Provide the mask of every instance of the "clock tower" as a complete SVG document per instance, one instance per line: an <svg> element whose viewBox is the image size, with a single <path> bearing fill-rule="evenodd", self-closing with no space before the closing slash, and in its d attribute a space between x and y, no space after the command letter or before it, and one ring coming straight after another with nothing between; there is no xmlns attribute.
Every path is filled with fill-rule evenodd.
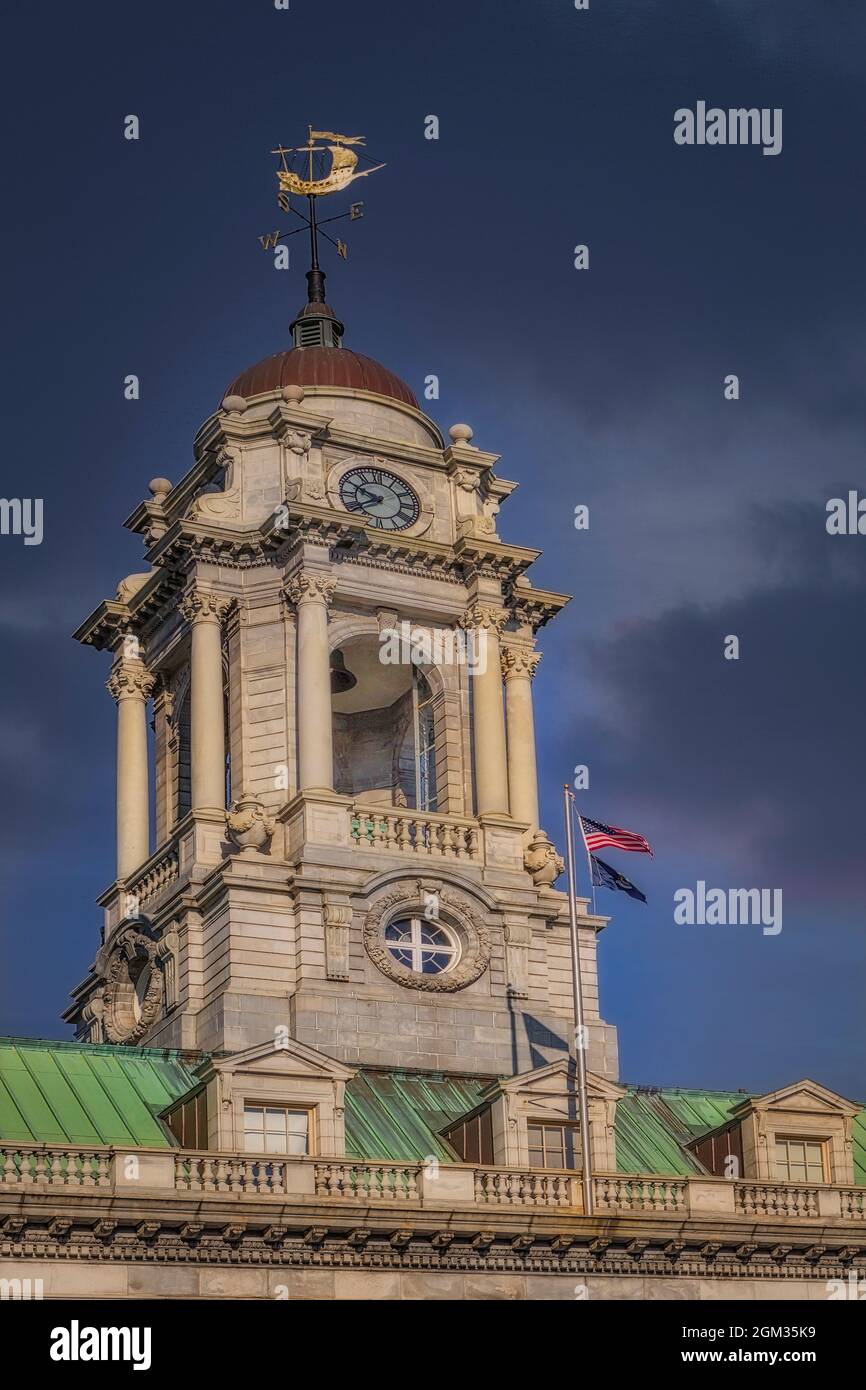
<svg viewBox="0 0 866 1390"><path fill-rule="evenodd" d="M195 437L193 467L174 483L158 477L125 524L143 540L148 568L125 578L75 635L114 657L107 685L117 707L117 864L115 878L100 899L105 919L95 962L65 1015L81 1039L232 1054L287 1036L342 1064L493 1075L513 1075L561 1058L574 1043L567 898L553 887L562 863L539 821L533 705L538 633L569 600L533 585L529 573L539 551L509 543L498 532L499 511L517 486L496 474L498 456L477 446L467 424L452 424L446 439L399 376L344 343L344 327L327 303L315 254L306 302L291 325L292 344L237 375ZM616 1079L616 1031L598 1015L595 938L606 922L580 902L579 935L591 1072Z"/></svg>

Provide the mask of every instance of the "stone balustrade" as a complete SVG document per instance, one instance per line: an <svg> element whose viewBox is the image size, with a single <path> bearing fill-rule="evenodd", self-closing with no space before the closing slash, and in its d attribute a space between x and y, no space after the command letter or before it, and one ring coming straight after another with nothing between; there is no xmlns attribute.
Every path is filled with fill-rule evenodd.
<svg viewBox="0 0 866 1390"><path fill-rule="evenodd" d="M22 1188L52 1186L61 1186L68 1189L90 1190L111 1187L111 1149L80 1149L50 1146L13 1145L3 1144L0 1148L0 1186Z"/></svg>
<svg viewBox="0 0 866 1390"><path fill-rule="evenodd" d="M442 859L477 861L481 859L481 835L477 822L469 818L452 815L355 803L350 809L351 838L354 846Z"/></svg>
<svg viewBox="0 0 866 1390"><path fill-rule="evenodd" d="M737 1182L734 1189L736 1210L744 1215L761 1217L772 1216L787 1218L814 1218L821 1215L819 1203L819 1187L800 1186L783 1183L765 1183Z"/></svg>
<svg viewBox="0 0 866 1390"><path fill-rule="evenodd" d="M475 1170L475 1199L478 1203L491 1204L544 1207L573 1207L581 1205L579 1182L572 1172L479 1168Z"/></svg>
<svg viewBox="0 0 866 1390"><path fill-rule="evenodd" d="M373 1162L307 1157L288 1157L177 1150L132 1149L3 1143L0 1147L0 1192L19 1193L62 1187L65 1194L101 1192L117 1196L168 1190L201 1196L231 1194L237 1197L311 1203L398 1204L407 1209L517 1207L559 1210L580 1216L582 1199L580 1175L563 1170L527 1170L485 1165ZM594 1174L595 1216L662 1217L714 1217L746 1222L773 1220L865 1224L866 1220L866 1188L835 1185L810 1186L730 1180L699 1175L665 1178L651 1174Z"/></svg>
<svg viewBox="0 0 866 1390"><path fill-rule="evenodd" d="M179 852L177 840L173 841L153 855L127 883L125 891L128 897L135 899L138 907L142 907L179 878Z"/></svg>
<svg viewBox="0 0 866 1390"><path fill-rule="evenodd" d="M594 1201L597 1212L682 1212L687 1208L688 1179L659 1178L636 1175L632 1176L607 1176L594 1178Z"/></svg>
<svg viewBox="0 0 866 1390"><path fill-rule="evenodd" d="M318 1196L329 1198L341 1198L358 1201L419 1201L419 1165L368 1164L355 1164L340 1162L316 1163L315 1172L315 1191Z"/></svg>

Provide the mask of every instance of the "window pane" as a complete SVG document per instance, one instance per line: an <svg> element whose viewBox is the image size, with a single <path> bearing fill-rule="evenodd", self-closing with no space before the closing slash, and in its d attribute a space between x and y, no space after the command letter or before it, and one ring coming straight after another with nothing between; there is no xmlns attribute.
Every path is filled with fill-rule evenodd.
<svg viewBox="0 0 866 1390"><path fill-rule="evenodd" d="M422 972L429 974L440 973L447 968L450 962L450 955L439 952L432 954L425 953L422 957Z"/></svg>

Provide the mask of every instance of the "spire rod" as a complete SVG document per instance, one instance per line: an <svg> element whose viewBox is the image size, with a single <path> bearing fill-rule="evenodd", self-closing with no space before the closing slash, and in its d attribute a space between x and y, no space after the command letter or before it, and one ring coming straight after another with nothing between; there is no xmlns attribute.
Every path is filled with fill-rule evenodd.
<svg viewBox="0 0 866 1390"><path fill-rule="evenodd" d="M325 303L325 275L319 267L318 254L318 228L316 218L315 197L312 193L308 195L309 215L311 268L306 274L308 289L308 303Z"/></svg>

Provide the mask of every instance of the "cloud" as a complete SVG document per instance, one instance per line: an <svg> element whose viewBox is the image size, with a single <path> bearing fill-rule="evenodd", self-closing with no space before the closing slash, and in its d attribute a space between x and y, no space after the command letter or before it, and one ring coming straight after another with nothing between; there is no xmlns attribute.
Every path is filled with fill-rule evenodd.
<svg viewBox="0 0 866 1390"><path fill-rule="evenodd" d="M595 643L585 672L595 713L585 743L599 751L595 767L600 781L613 780L626 804L646 806L673 846L703 845L705 854L741 870L740 883L780 883L815 900L849 899L866 887L862 849L862 803L866 772L866 741L862 736L862 712L866 703L866 651L860 638L866 589L866 554L856 537L828 537L796 506L752 515L774 556L773 576L766 584L724 604L678 606ZM740 637L740 660L724 660L723 641L730 633Z"/></svg>

